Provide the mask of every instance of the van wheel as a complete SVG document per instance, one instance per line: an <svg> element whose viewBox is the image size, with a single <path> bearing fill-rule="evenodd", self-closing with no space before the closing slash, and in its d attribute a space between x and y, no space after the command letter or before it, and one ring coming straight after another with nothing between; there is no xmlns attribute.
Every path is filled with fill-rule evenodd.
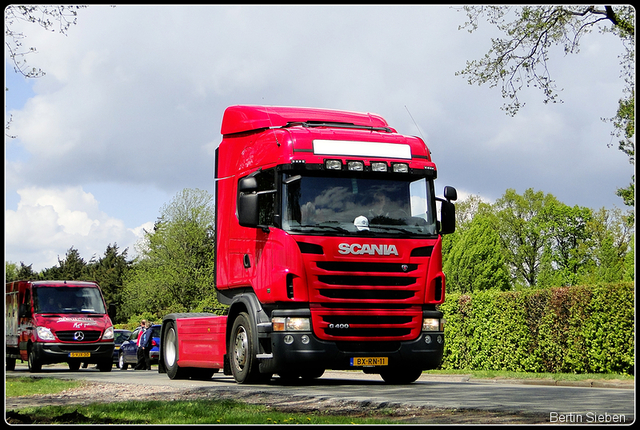
<svg viewBox="0 0 640 430"><path fill-rule="evenodd" d="M174 322L168 322L162 338L163 350L163 359L168 375L170 379L188 379L190 371L186 368L182 368L177 364L179 347L179 341Z"/></svg>
<svg viewBox="0 0 640 430"><path fill-rule="evenodd" d="M128 365L125 361L124 354L123 352L120 352L118 360L119 364L118 368L119 367L122 370L126 370L128 369Z"/></svg>
<svg viewBox="0 0 640 430"><path fill-rule="evenodd" d="M111 371L113 366L112 359L108 359L98 363L97 366L100 372L109 372Z"/></svg>
<svg viewBox="0 0 640 430"><path fill-rule="evenodd" d="M42 368L42 364L38 359L34 350L32 346L30 346L28 350L28 366L29 370L31 373L35 373L40 372Z"/></svg>
<svg viewBox="0 0 640 430"><path fill-rule="evenodd" d="M250 323L249 316L245 313L240 313L234 321L233 326L229 340L228 352L230 357L230 365L232 373L236 382L241 384L262 383L271 379L271 374L261 374L259 371L259 362L256 357L257 351L257 346L253 341L253 328Z"/></svg>

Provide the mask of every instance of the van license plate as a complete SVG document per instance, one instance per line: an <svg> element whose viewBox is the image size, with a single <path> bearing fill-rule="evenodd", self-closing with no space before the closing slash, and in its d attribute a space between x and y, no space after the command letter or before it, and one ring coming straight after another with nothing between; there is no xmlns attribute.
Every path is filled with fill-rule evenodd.
<svg viewBox="0 0 640 430"><path fill-rule="evenodd" d="M86 358L91 356L91 353L89 352L71 352L73 353L69 353L69 357L72 358Z"/></svg>
<svg viewBox="0 0 640 430"><path fill-rule="evenodd" d="M388 357L353 357L350 361L351 367L358 367L379 366L388 366Z"/></svg>

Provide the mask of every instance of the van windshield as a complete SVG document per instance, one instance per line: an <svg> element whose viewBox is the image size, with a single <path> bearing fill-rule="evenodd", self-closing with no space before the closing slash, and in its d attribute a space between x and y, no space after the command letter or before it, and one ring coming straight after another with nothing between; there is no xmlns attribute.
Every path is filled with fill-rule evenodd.
<svg viewBox="0 0 640 430"><path fill-rule="evenodd" d="M316 176L309 174L291 176L283 178L283 230L295 233L335 235L339 234L361 236L383 236L387 235L434 236L437 231L434 200L432 196L432 182L424 178L389 179L377 177Z"/></svg>
<svg viewBox="0 0 640 430"><path fill-rule="evenodd" d="M49 286L34 288L34 308L36 313L91 313L104 314L106 313L103 299L98 288L92 287L54 287Z"/></svg>

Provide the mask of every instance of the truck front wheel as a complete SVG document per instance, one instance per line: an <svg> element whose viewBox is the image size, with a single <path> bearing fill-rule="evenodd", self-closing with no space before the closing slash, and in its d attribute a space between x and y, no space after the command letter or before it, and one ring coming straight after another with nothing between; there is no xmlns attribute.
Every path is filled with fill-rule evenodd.
<svg viewBox="0 0 640 430"><path fill-rule="evenodd" d="M256 357L257 351L257 346L253 341L253 330L247 313L240 313L234 321L229 342L228 351L230 359L230 364L233 376L237 383L243 384L265 382L271 378L271 375L259 373L259 363Z"/></svg>
<svg viewBox="0 0 640 430"><path fill-rule="evenodd" d="M174 322L168 322L162 340L164 350L163 351L163 358L167 373L170 379L188 379L189 375L189 370L185 368L181 368L177 363L178 359L179 341Z"/></svg>

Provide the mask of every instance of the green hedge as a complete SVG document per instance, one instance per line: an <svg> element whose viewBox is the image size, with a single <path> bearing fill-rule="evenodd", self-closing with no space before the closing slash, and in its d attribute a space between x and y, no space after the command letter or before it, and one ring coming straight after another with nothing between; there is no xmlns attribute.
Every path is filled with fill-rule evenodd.
<svg viewBox="0 0 640 430"><path fill-rule="evenodd" d="M533 372L596 373L613 373L634 374L634 287L633 283L569 287L511 292L487 291L468 294L448 294L440 308L444 313L446 321L443 369L498 370Z"/></svg>

